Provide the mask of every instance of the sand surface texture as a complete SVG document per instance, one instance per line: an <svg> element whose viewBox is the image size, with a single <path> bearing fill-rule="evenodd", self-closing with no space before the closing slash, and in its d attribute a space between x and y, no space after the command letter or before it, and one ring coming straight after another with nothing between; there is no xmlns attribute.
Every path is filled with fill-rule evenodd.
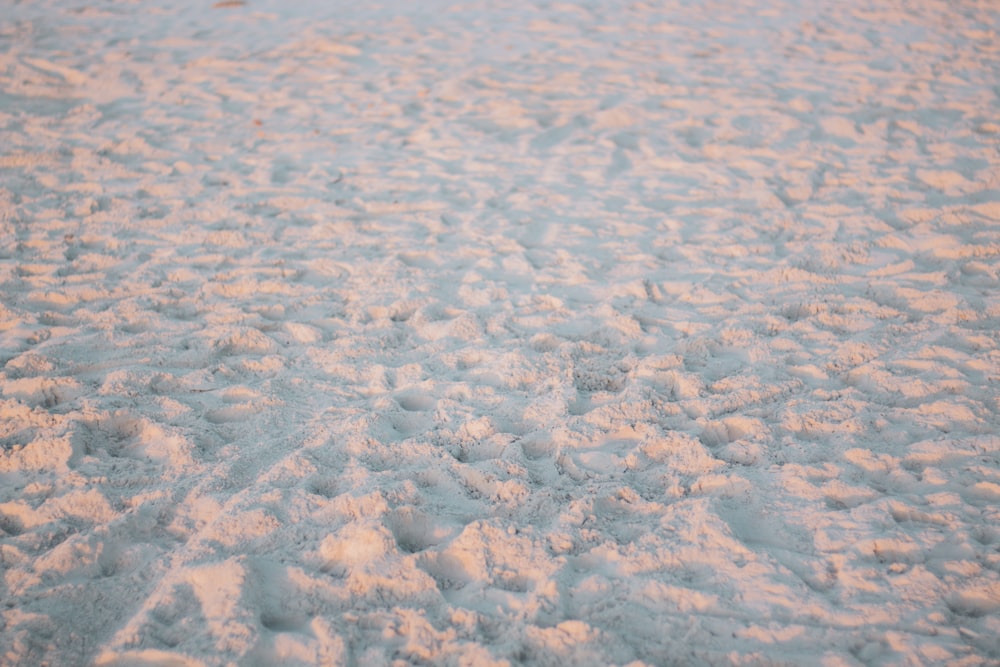
<svg viewBox="0 0 1000 667"><path fill-rule="evenodd" d="M360 2L28 0L4 4L0 21L0 662L4 665L825 665L998 665L1000 645L1000 5L987 0L759 2Z"/></svg>

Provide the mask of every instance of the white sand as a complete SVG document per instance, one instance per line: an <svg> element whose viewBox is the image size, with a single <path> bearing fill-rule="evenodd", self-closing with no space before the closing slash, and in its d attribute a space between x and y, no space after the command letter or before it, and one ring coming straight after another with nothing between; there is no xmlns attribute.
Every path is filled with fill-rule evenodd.
<svg viewBox="0 0 1000 667"><path fill-rule="evenodd" d="M7 665L1000 665L1000 6L991 0L690 2L364 2L24 0L0 8L0 664Z"/></svg>

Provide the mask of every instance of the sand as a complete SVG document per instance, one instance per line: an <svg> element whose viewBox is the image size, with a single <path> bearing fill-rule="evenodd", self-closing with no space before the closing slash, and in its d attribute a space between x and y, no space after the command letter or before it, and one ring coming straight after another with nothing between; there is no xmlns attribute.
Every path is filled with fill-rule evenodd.
<svg viewBox="0 0 1000 667"><path fill-rule="evenodd" d="M758 2L278 2L273 0L132 2L28 0L3 7L0 44L0 656L2 665L824 665L1000 665L1000 6L985 0Z"/></svg>

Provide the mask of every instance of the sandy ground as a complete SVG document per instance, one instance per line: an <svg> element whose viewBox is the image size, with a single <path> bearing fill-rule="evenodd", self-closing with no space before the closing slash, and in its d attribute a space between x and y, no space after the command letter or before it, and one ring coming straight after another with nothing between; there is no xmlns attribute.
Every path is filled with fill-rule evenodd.
<svg viewBox="0 0 1000 667"><path fill-rule="evenodd" d="M0 37L0 663L7 665L999 665L1000 649L1000 6L991 1L521 2L359 2L26 0L3 5Z"/></svg>

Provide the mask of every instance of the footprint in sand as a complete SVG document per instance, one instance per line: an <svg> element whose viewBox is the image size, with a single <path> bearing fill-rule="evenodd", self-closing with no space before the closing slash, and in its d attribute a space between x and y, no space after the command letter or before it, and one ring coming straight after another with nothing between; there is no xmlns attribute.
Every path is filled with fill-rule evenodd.
<svg viewBox="0 0 1000 667"><path fill-rule="evenodd" d="M573 451L570 456L578 468L599 475L612 475L624 472L630 467L630 457L636 452L640 441L635 438L611 436L599 439L588 447L584 446Z"/></svg>

